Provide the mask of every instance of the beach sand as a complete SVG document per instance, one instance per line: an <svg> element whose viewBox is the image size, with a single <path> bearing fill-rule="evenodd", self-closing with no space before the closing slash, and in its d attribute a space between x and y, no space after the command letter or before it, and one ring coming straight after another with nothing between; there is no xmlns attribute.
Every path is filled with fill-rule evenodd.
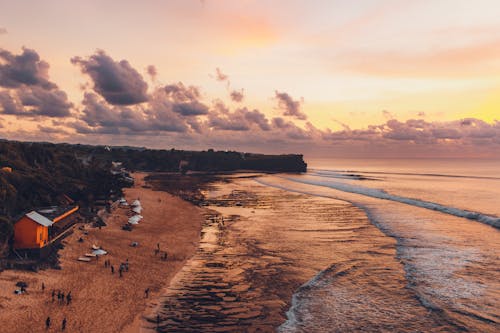
<svg viewBox="0 0 500 333"><path fill-rule="evenodd" d="M76 229L74 233L63 241L64 249L59 251L62 270L47 269L37 272L10 270L0 273L0 331L5 333L14 332L45 332L45 320L49 315L53 323L50 331L60 331L63 318L67 318L67 332L138 332L149 325L154 326L143 319L143 314L148 308L151 314L158 303L156 298L173 277L197 249L203 217L203 210L169 194L143 187L146 174L136 173L134 177L136 181L134 188L124 189L128 203L139 198L142 204L144 220L130 232L121 230L121 226L126 223L129 209L116 208L106 220L107 226L100 229L86 226L87 235L83 235L83 231ZM76 261L78 257L90 252L93 244L100 246L109 253L88 263ZM63 291L66 295L70 290L73 300L70 305L59 305L56 298L52 303L51 294L53 289ZM29 284L27 295L14 295L16 281L25 281ZM168 250L168 261L162 261L154 252L159 242L161 250ZM129 270L120 278L118 272L119 264L129 260ZM115 273L104 267L104 260L110 260L115 269ZM150 288L149 298L145 298L145 288ZM131 242L138 242L140 246L130 247ZM41 290L42 281L45 285L45 291ZM80 237L84 239L83 243L77 242Z"/></svg>

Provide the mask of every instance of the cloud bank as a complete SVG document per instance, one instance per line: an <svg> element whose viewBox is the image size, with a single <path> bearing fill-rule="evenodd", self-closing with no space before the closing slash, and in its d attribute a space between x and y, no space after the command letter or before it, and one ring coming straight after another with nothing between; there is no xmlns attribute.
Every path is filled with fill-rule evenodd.
<svg viewBox="0 0 500 333"><path fill-rule="evenodd" d="M81 102L77 104L69 102L67 96L49 77L49 64L41 59L36 51L25 48L17 55L5 50L0 50L0 114L4 116L0 122L0 133L4 136L30 140L36 138L93 143L146 145L157 148L176 147L191 149L213 147L220 149L234 149L273 152L308 152L315 151L348 155L356 152L362 155L423 156L446 153L450 155L473 154L480 156L498 156L500 149L500 121L490 123L477 119L469 118L448 122L430 122L421 118L401 121L386 111L386 123L368 126L363 129L351 129L344 124L341 130L321 129L309 122L307 116L301 109L302 103L286 92L275 90L273 98L277 104L280 116L270 117L260 110L242 105L244 98L243 90L231 92L228 100L239 103L237 107L231 107L225 101L218 99L207 101L198 87L178 82L149 87L144 78L127 60L117 61L101 50L88 57L74 56L71 61L91 83L85 86ZM5 116L36 122L37 133L17 129L14 134L5 124ZM149 66L144 73L154 80L158 74L154 66ZM226 81L228 76L217 70L217 80ZM416 115L422 117L426 114L422 112Z"/></svg>

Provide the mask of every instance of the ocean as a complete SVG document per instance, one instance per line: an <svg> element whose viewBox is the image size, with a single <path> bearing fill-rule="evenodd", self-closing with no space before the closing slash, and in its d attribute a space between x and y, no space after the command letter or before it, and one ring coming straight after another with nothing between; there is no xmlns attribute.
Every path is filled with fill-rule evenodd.
<svg viewBox="0 0 500 333"><path fill-rule="evenodd" d="M349 332L500 332L500 161L477 160L309 160L308 172L303 174L289 174L233 176L232 181L219 183L206 193L210 209L216 210L225 224L209 219L202 234L200 250L190 261L165 298L162 315L165 331L186 331L197 329L210 331Z"/></svg>

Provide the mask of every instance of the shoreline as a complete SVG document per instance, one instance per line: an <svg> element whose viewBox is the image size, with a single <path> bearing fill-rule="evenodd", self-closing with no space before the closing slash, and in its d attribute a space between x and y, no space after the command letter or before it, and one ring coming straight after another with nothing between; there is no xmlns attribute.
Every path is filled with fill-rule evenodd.
<svg viewBox="0 0 500 333"><path fill-rule="evenodd" d="M106 226L101 229L85 225L84 231L75 228L75 232L63 241L64 249L59 250L61 270L49 269L37 272L7 270L0 273L0 315L1 331L14 333L23 332L45 332L45 319L50 315L53 326L47 331L60 331L62 318L67 318L67 330L85 332L146 332L139 327L147 326L147 321L143 320L145 314L149 315L152 306L160 304L160 296L170 281L196 251L200 237L201 225L204 219L202 209L168 193L143 187L146 173L135 173L135 187L123 189L128 203L139 198L142 204L144 220L130 232L121 230L121 226L126 223L129 209L115 208L106 219ZM91 262L78 262L77 258L90 250L93 243L100 246L109 253L97 260L93 257ZM66 293L71 292L73 299L70 305L60 305L50 299L52 290L61 290ZM14 295L16 281L24 281L28 283L28 293L21 295ZM154 251L158 242L162 250L167 250L169 256L166 262L155 256ZM123 273L123 278L118 278L118 265L128 259L130 264L130 271ZM104 267L104 260L110 260L116 271L112 275L109 268ZM144 297L145 288L150 288L149 299ZM129 245L134 241L140 243L136 248ZM46 290L41 290L42 281ZM81 237L83 242L77 241Z"/></svg>

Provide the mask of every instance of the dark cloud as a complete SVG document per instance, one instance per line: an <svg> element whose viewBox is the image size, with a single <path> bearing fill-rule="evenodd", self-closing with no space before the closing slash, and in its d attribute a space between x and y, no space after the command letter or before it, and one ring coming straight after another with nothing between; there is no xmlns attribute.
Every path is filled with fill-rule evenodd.
<svg viewBox="0 0 500 333"><path fill-rule="evenodd" d="M244 113L244 115L245 119L250 123L256 124L260 129L264 131L268 131L271 130L271 127L268 120L264 114L259 111L255 109L251 111L249 111L245 108L244 108L239 111Z"/></svg>
<svg viewBox="0 0 500 333"><path fill-rule="evenodd" d="M311 139L312 135L312 128L305 130L297 126L292 122L288 121L281 117L275 117L271 121L273 128L278 130L278 133L284 134L288 138L296 140L307 140Z"/></svg>
<svg viewBox="0 0 500 333"><path fill-rule="evenodd" d="M82 102L83 107L83 115L81 119L86 122L89 126L94 127L116 127L120 124L119 120L120 116L119 115L120 111L109 106L101 102L96 94L92 93L85 93L84 98Z"/></svg>
<svg viewBox="0 0 500 333"><path fill-rule="evenodd" d="M199 100L201 95L199 89L193 86L186 86L181 82L178 83L167 85L163 88L167 96L171 101L176 103L187 102L194 102Z"/></svg>
<svg viewBox="0 0 500 333"><path fill-rule="evenodd" d="M0 91L0 106L4 114L17 114L22 107L21 105L20 107L12 97L8 91Z"/></svg>
<svg viewBox="0 0 500 333"><path fill-rule="evenodd" d="M286 121L286 120L280 117L276 117L272 119L273 128L274 127L275 127L279 129L283 129L289 127L291 123Z"/></svg>
<svg viewBox="0 0 500 333"><path fill-rule="evenodd" d="M242 110L238 110L232 113L230 111L222 102L218 101L214 106L214 108L208 116L208 126L212 129L217 130L240 131L246 131L250 130L250 126Z"/></svg>
<svg viewBox="0 0 500 333"><path fill-rule="evenodd" d="M32 115L52 117L66 117L70 116L70 109L72 108L73 104L68 101L66 93L58 89L46 90L37 86L30 87L25 87L21 88L17 91L17 95L20 101L22 107L17 110L16 115L26 115L30 116Z"/></svg>
<svg viewBox="0 0 500 333"><path fill-rule="evenodd" d="M180 83L167 85L163 87L164 88L159 90L164 92L165 101L171 104L172 111L177 113L183 116L193 116L204 115L208 114L209 110L207 106L200 101L201 94L198 88L193 86L185 86L179 82Z"/></svg>
<svg viewBox="0 0 500 333"><path fill-rule="evenodd" d="M6 50L0 49L0 87L9 88L17 88L22 85L35 86L39 86L49 90L57 87L54 83L50 82L48 74L49 64L41 59L37 52L31 49L23 48L23 52L19 55L15 55Z"/></svg>
<svg viewBox="0 0 500 333"><path fill-rule="evenodd" d="M294 117L300 120L307 120L307 115L299 110L301 105L300 101L294 101L290 95L284 92L275 91L275 97L278 102L278 107L283 111L284 111L283 115L288 116Z"/></svg>
<svg viewBox="0 0 500 333"><path fill-rule="evenodd" d="M184 116L193 116L204 115L208 113L208 107L202 103L196 101L194 102L174 104L173 105L172 110L175 112L180 114Z"/></svg>
<svg viewBox="0 0 500 333"><path fill-rule="evenodd" d="M83 74L88 74L91 78L94 84L93 88L95 92L102 96L109 103L113 105L132 105L141 103L147 101L147 84L137 70L136 70L125 60L115 61L103 51L99 50L97 53L85 59L80 57L75 57L71 59L72 63L79 66Z"/></svg>
<svg viewBox="0 0 500 333"><path fill-rule="evenodd" d="M235 90L234 90L230 93L230 97L232 101L237 102L242 102L245 96L244 95L244 90L242 89L241 91Z"/></svg>
<svg viewBox="0 0 500 333"><path fill-rule="evenodd" d="M458 129L452 128L448 128L445 127L441 128L435 128L431 130L432 137L438 139L460 139L462 136Z"/></svg>
<svg viewBox="0 0 500 333"><path fill-rule="evenodd" d="M127 134L150 132L186 132L190 129L189 122L172 109L179 105L173 104L158 93L153 95L149 101L143 105L125 106L116 106L110 105L101 99L95 93L86 93L82 102L84 107L81 119L84 123L75 124L75 129L81 133L129 133Z"/></svg>
<svg viewBox="0 0 500 333"><path fill-rule="evenodd" d="M428 137L428 132L420 130L420 123L416 123L417 127L410 122L403 123L395 119L390 119L385 125L385 131L383 134L383 138L395 140L408 141L417 141L421 142Z"/></svg>
<svg viewBox="0 0 500 333"><path fill-rule="evenodd" d="M8 51L4 50L0 50L0 87L4 88L0 93L0 105L1 109L4 114L33 117L35 116L58 117L66 117L70 115L70 111L73 105L68 101L66 93L58 89L57 85L49 80L48 69L49 71L49 64L41 59L37 52L27 48L23 48L23 52L19 55L15 55Z"/></svg>

